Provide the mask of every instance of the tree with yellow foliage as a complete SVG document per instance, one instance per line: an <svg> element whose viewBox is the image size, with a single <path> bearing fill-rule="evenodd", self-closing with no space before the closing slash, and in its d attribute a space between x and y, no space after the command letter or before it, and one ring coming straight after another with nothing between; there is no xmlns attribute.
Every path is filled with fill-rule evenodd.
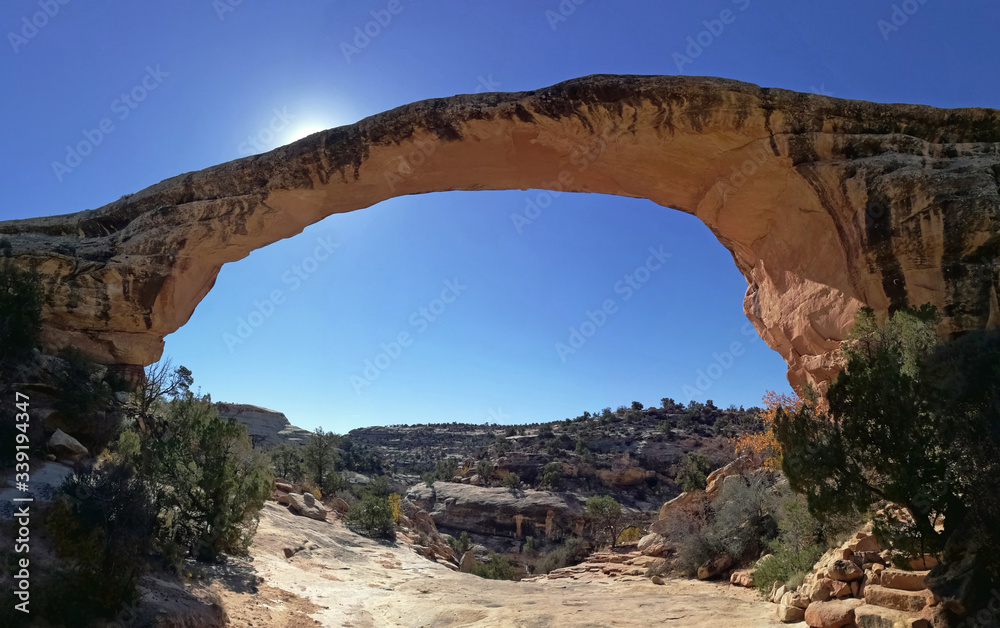
<svg viewBox="0 0 1000 628"><path fill-rule="evenodd" d="M756 416L761 425L761 430L743 434L732 439L737 456L747 456L752 460L755 466L775 470L780 470L782 461L781 449L775 434L775 419L778 409L782 408L790 414L796 413L801 409L803 401L797 394L787 395L768 390L762 399L764 407Z"/></svg>

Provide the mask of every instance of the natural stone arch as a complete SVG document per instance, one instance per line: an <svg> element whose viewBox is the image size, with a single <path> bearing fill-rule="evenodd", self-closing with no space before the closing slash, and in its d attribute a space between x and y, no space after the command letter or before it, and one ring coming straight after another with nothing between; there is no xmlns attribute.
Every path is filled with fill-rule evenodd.
<svg viewBox="0 0 1000 628"><path fill-rule="evenodd" d="M553 188L639 197L698 216L729 251L748 283L743 309L763 339L787 361L793 386L810 380L823 387L838 371L836 351L860 305L883 313L907 304L933 303L943 310L942 334L997 325L1000 320L998 254L1000 250L1000 117L995 110L875 104L765 88L729 80L685 77L590 76L531 92L483 94L422 101L315 135L270 152L172 178L98 209L60 216L0 223L0 254L42 273L47 297L43 338L49 348L71 343L106 364L144 365L160 358L164 337L184 324L213 285L221 266L335 213L357 210L395 196L450 190Z"/></svg>

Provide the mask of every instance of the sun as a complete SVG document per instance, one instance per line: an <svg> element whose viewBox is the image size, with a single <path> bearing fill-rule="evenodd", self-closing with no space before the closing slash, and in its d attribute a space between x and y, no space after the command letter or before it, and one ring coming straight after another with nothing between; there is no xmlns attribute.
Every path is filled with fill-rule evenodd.
<svg viewBox="0 0 1000 628"><path fill-rule="evenodd" d="M291 143L297 141L315 133L326 130L329 127L315 126L304 126L296 129L289 134L289 138L286 143Z"/></svg>

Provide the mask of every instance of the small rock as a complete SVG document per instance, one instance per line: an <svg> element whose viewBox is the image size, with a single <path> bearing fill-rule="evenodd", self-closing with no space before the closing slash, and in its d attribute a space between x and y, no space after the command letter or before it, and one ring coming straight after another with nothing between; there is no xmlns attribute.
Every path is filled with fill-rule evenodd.
<svg viewBox="0 0 1000 628"><path fill-rule="evenodd" d="M651 577L651 582L656 585L664 585L665 583L662 577L658 576L659 575L655 575Z"/></svg>

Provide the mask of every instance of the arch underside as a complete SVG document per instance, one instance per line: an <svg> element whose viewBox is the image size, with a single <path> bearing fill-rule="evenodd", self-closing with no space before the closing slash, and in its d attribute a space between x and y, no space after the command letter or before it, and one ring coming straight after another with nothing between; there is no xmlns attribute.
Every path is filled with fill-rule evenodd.
<svg viewBox="0 0 1000 628"><path fill-rule="evenodd" d="M786 360L794 387L810 381L823 389L839 369L837 352L858 308L865 304L882 313L910 304L934 303L944 313L941 334L994 326L1000 321L1000 227L1000 118L994 109L942 110L924 106L875 104L765 88L723 79L656 76L590 76L531 92L466 95L419 102L311 136L277 150L171 178L100 208L67 215L0 223L0 254L41 273L46 293L43 340L50 348L71 344L107 364L145 365L161 357L164 337L184 324L213 285L220 268L335 213L354 211L396 196L453 190L557 189L644 198L698 216L729 251L748 283L743 309L763 339Z"/></svg>

